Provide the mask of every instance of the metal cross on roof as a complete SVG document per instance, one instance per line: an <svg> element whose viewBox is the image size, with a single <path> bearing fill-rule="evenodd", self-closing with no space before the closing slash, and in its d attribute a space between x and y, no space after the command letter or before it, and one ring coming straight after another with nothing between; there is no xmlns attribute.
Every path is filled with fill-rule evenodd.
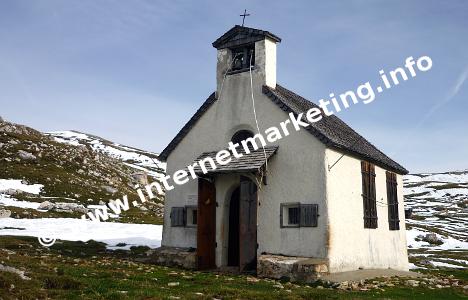
<svg viewBox="0 0 468 300"><path fill-rule="evenodd" d="M242 27L244 27L245 18L246 16L250 16L250 14L247 14L247 12L245 8L244 12L245 13L240 15L242 18L243 16Z"/></svg>

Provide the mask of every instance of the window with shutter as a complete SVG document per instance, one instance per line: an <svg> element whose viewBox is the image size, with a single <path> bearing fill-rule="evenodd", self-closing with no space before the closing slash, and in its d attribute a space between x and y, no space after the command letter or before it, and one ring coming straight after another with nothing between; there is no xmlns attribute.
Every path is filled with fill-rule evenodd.
<svg viewBox="0 0 468 300"><path fill-rule="evenodd" d="M171 226L174 227L181 227L185 226L186 215L186 211L185 207L172 207L170 216L171 220Z"/></svg>
<svg viewBox="0 0 468 300"><path fill-rule="evenodd" d="M362 192L364 212L364 228L377 228L378 219L377 214L376 201L375 176L375 166L369 162L361 161L362 185Z"/></svg>
<svg viewBox="0 0 468 300"><path fill-rule="evenodd" d="M389 227L390 230L400 230L399 223L398 201L397 192L397 186L396 173L386 172L387 194L388 213Z"/></svg>
<svg viewBox="0 0 468 300"><path fill-rule="evenodd" d="M280 206L280 224L281 228L296 227L317 227L318 221L318 204L312 204L290 203L281 203Z"/></svg>

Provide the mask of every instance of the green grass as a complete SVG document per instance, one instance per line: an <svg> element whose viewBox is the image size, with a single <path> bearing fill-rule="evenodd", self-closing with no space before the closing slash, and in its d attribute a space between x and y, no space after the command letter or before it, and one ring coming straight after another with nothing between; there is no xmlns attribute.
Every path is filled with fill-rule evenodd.
<svg viewBox="0 0 468 300"><path fill-rule="evenodd" d="M21 280L16 274L0 272L0 298L9 299L144 299L170 299L175 296L184 299L357 299L462 299L467 296L461 288L440 289L414 288L403 286L367 291L344 291L332 289L318 289L311 285L282 282L283 289L273 287L280 282L271 280L258 279L245 275L232 275L182 270L140 263L136 261L147 250L138 246L130 251L107 251L104 244L92 241L86 243L80 242L59 242L49 249L41 247L34 238L2 236L0 240L0 263L26 271L26 276L31 277L29 281ZM465 273L450 273L458 278L467 277ZM179 282L178 286L169 286L173 282ZM10 290L12 283L14 288Z"/></svg>
<svg viewBox="0 0 468 300"><path fill-rule="evenodd" d="M15 199L33 202L42 202L46 200L53 202L72 202L68 198L77 199L73 202L85 205L97 204L101 201L108 202L112 199L116 199L128 194L129 202L138 198L137 192L133 188L129 176L134 170L119 161L108 158L97 162L93 160L96 153L62 143L55 142L35 132L27 134L0 134L0 143L7 143L12 140L18 140L18 144L2 148L0 152L0 170L4 179L22 179L32 184L39 183L45 185L41 195L60 197L52 199L46 199L39 196L24 194L18 194L14 196ZM121 214L119 219L109 220L120 222L129 223L162 224L162 218L157 216L155 212L131 208ZM41 218L46 217L63 217L78 218L82 216L78 213L40 212L32 210L9 207L13 217ZM112 179L119 191L116 195L106 191L101 187L110 185L103 177L97 177L87 171L97 171ZM33 153L38 159L31 161L18 159L17 150L22 150ZM42 156L29 148L31 144L46 144L49 148L41 150ZM88 161L88 168L84 168L83 159ZM83 173L77 173L81 169L86 171ZM162 203L163 198L155 200ZM10 163L2 159L9 158ZM23 214L24 210L29 214Z"/></svg>

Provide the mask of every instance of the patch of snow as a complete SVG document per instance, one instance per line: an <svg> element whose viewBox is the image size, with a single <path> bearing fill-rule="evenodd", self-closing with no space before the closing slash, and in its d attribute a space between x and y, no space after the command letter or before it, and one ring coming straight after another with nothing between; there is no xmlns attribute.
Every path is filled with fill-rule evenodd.
<svg viewBox="0 0 468 300"><path fill-rule="evenodd" d="M40 203L35 202L21 201L14 198L12 198L8 195L6 195L0 194L0 206L9 206L23 208L36 209L39 207Z"/></svg>
<svg viewBox="0 0 468 300"><path fill-rule="evenodd" d="M447 263L443 262L435 261L431 261L430 263L435 266L438 267L456 268L459 269L465 269L465 267L457 265Z"/></svg>
<svg viewBox="0 0 468 300"><path fill-rule="evenodd" d="M25 184L21 181L23 180L9 179L0 179L0 192L5 191L10 189L19 190L20 190L27 193L34 194L39 194L44 186L41 184L33 184L31 185Z"/></svg>
<svg viewBox="0 0 468 300"><path fill-rule="evenodd" d="M445 237L439 234L435 233L438 238L444 243L440 245L432 245L427 242L423 241L417 241L416 238L420 235L426 236L425 235L432 232L415 228L406 230L407 239L407 243L408 247L415 249L416 248L429 248L432 250L451 250L455 249L460 250L468 250L468 242L458 240L452 237Z"/></svg>
<svg viewBox="0 0 468 300"><path fill-rule="evenodd" d="M20 219L6 218L0 220L0 235L27 236L55 238L60 240L79 241L83 241L94 240L103 242L112 246L122 242L130 245L140 245L155 248L160 247L162 236L162 225L140 224L117 223L111 222L97 222L71 218L52 218L30 219ZM7 227L16 229L1 229Z"/></svg>
<svg viewBox="0 0 468 300"><path fill-rule="evenodd" d="M427 269L427 268L415 265L414 263L409 263L409 267L410 271L412 269Z"/></svg>
<svg viewBox="0 0 468 300"><path fill-rule="evenodd" d="M136 169L145 171L149 175L158 178L164 177L164 171L166 168L166 164L151 157L157 154L133 148L116 143L111 144L107 141L101 140L97 137L92 137L85 134L72 131L57 131L45 133L55 138L54 139L58 142L70 144L75 146L84 145L89 145L94 151L103 153L120 160L127 162L127 165Z"/></svg>

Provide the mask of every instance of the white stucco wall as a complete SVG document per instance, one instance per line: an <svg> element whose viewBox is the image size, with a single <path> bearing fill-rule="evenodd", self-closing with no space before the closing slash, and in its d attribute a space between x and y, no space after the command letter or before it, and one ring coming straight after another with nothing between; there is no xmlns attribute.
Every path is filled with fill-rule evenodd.
<svg viewBox="0 0 468 300"><path fill-rule="evenodd" d="M362 179L361 174L361 160L345 155L327 174L327 196L328 200L330 237L329 244L329 267L331 272L338 272L354 270L361 268L367 269L372 268L389 268L401 270L408 270L408 263L406 243L404 205L402 176L397 174L400 230L395 231L389 231L387 201L386 178L385 170L378 166L375 167L376 177L376 200L382 203L377 203L378 229L365 229L363 218ZM326 149L326 156L327 165L332 165L342 154L334 150Z"/></svg>
<svg viewBox="0 0 468 300"><path fill-rule="evenodd" d="M279 149L277 153L268 163L268 185L259 187L258 232L259 254L263 252L279 254L326 258L327 254L327 215L325 181L325 146L309 133L304 130L296 133L290 125L290 135L277 142ZM224 149L234 133L242 128L257 132L253 114L249 73L246 72L227 76L219 99L203 116L169 156L167 160L167 174L173 174L176 170L184 168L203 152ZM196 247L196 229L171 227L169 216L172 207L188 205L188 195L197 194L197 183L195 180L167 192L166 197L163 236L162 245L167 246ZM228 213L226 200L239 181L237 175L221 175L216 178L217 196L217 242L216 259L218 266L225 264L227 252L227 231ZM265 68L260 66L253 71L254 81L254 93L257 115L261 132L271 126L279 126L280 122L288 119L288 115L262 93L261 87L265 82ZM286 202L318 203L320 216L317 228L280 228L280 204ZM256 42L256 65L262 65L266 55L261 55L264 42ZM223 67L218 65L218 88L220 88L219 77L223 72ZM226 53L219 53L218 58L221 62L225 61Z"/></svg>

